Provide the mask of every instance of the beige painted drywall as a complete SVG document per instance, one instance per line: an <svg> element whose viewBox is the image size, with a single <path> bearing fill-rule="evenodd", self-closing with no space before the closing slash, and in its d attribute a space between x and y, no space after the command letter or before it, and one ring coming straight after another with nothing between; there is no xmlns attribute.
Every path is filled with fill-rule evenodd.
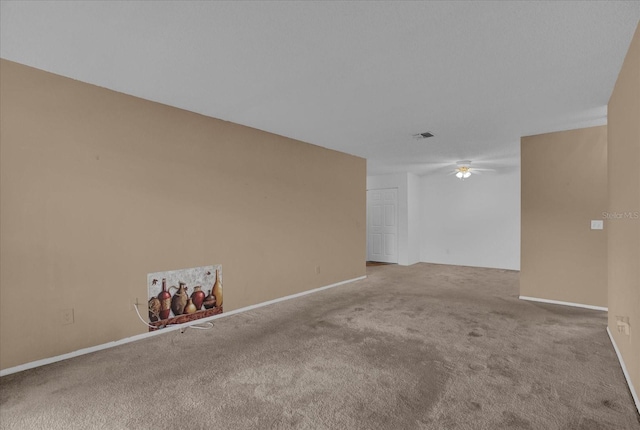
<svg viewBox="0 0 640 430"><path fill-rule="evenodd" d="M146 332L130 305L136 298L146 305L146 273L214 264L223 265L225 312L242 307L364 275L366 254L366 160L254 129L154 103L3 60L1 64L1 144L0 365L3 369ZM74 324L61 325L61 311L73 308Z"/></svg>
<svg viewBox="0 0 640 430"><path fill-rule="evenodd" d="M608 232L608 272L609 328L621 353L636 392L640 394L640 175L638 168L640 161L640 24L635 33L608 104L608 187L609 195L608 210L610 218L604 221ZM629 336L617 331L617 317L628 318L631 327Z"/></svg>
<svg viewBox="0 0 640 430"><path fill-rule="evenodd" d="M603 307L607 307L607 230L591 230L591 220L601 219L607 205L607 126L600 126L525 137L521 138L521 259L520 294L524 296Z"/></svg>

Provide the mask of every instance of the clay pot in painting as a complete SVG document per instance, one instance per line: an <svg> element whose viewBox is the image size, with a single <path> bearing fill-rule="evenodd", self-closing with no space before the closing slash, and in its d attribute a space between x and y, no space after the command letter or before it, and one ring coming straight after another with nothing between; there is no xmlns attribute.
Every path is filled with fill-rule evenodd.
<svg viewBox="0 0 640 430"><path fill-rule="evenodd" d="M215 296L212 295L210 290L210 293L205 299L203 302L205 309L210 309L214 307L216 302Z"/></svg>
<svg viewBox="0 0 640 430"><path fill-rule="evenodd" d="M158 294L158 298L160 305L159 318L162 320L169 318L171 307L171 296L166 287L166 278L162 278L162 291Z"/></svg>
<svg viewBox="0 0 640 430"><path fill-rule="evenodd" d="M192 300L195 307L197 311L201 310L203 303L205 299L205 293L202 291L200 286L196 286L195 288L194 286L194 291L191 295L191 300Z"/></svg>
<svg viewBox="0 0 640 430"><path fill-rule="evenodd" d="M171 309L174 315L176 316L180 315L184 313L184 309L187 303L188 297L187 295L185 283L180 282L178 290L174 295L171 301Z"/></svg>
<svg viewBox="0 0 640 430"><path fill-rule="evenodd" d="M158 321L160 317L159 315L160 313L160 306L161 308L160 300L156 297L152 297L148 302L148 310L149 320L152 322Z"/></svg>
<svg viewBox="0 0 640 430"><path fill-rule="evenodd" d="M220 271L216 270L216 279L212 289L211 294L216 297L216 302L215 306L218 307L222 306L223 300L222 284L221 284L219 276L219 272Z"/></svg>
<svg viewBox="0 0 640 430"><path fill-rule="evenodd" d="M192 314L196 312L196 307L191 298L189 298L185 307L184 308L183 313L186 314Z"/></svg>

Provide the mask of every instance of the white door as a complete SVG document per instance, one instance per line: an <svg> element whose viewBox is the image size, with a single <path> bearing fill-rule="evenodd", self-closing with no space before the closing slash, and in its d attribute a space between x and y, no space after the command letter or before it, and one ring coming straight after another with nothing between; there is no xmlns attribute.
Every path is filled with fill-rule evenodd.
<svg viewBox="0 0 640 430"><path fill-rule="evenodd" d="M397 230L397 189L380 189L376 190L367 190L367 260L379 262L398 263L397 238L398 235Z"/></svg>

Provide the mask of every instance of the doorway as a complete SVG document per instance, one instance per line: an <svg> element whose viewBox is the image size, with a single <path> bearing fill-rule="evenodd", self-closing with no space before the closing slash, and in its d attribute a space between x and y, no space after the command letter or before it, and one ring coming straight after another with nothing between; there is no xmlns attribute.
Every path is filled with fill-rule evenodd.
<svg viewBox="0 0 640 430"><path fill-rule="evenodd" d="M371 261L389 263L398 263L398 226L397 217L398 207L397 197L398 191L396 187L391 189L379 189L367 190L367 260Z"/></svg>

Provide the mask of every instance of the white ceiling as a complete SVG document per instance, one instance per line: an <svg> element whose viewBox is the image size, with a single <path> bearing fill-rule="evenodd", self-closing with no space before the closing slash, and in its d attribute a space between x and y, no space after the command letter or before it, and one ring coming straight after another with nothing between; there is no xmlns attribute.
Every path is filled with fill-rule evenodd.
<svg viewBox="0 0 640 430"><path fill-rule="evenodd" d="M519 164L519 140L520 136L606 123L606 105L640 16L640 2L609 1L595 2L216 2L37 1L23 2L1 1L0 57L125 93L368 158L368 174L408 171L421 175L463 159L472 159L477 167L514 168ZM418 141L411 135L429 130L436 136Z"/></svg>

